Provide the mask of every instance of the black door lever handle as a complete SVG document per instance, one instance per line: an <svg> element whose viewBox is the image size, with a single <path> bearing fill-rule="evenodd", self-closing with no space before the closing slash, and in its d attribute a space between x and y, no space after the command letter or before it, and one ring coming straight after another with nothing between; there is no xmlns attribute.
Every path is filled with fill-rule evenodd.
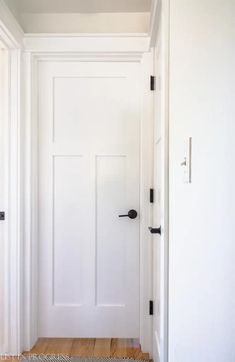
<svg viewBox="0 0 235 362"><path fill-rule="evenodd" d="M136 218L138 214L136 210L129 210L128 214L123 215L119 215L119 217L129 217L131 219L135 219Z"/></svg>
<svg viewBox="0 0 235 362"><path fill-rule="evenodd" d="M150 233L154 234L158 234L161 235L161 225L159 228L155 228L149 227Z"/></svg>

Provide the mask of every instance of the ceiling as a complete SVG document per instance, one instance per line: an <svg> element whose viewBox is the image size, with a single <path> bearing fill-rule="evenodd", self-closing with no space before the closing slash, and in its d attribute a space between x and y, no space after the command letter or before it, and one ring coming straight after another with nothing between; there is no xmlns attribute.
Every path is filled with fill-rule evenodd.
<svg viewBox="0 0 235 362"><path fill-rule="evenodd" d="M6 3L11 9L14 13L22 14L23 13L110 13L121 12L149 12L151 5L151 0L5 0Z"/></svg>

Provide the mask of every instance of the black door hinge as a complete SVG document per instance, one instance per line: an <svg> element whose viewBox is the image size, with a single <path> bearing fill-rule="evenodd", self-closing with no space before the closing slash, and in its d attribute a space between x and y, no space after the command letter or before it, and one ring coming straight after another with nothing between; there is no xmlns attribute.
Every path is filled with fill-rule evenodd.
<svg viewBox="0 0 235 362"><path fill-rule="evenodd" d="M150 79L150 90L153 91L155 90L155 76L152 76L151 74Z"/></svg>
<svg viewBox="0 0 235 362"><path fill-rule="evenodd" d="M151 234L157 234L161 235L161 225L159 228L155 228L149 227L149 230Z"/></svg>
<svg viewBox="0 0 235 362"><path fill-rule="evenodd" d="M151 188L150 191L150 203L154 203L154 189Z"/></svg>
<svg viewBox="0 0 235 362"><path fill-rule="evenodd" d="M1 211L3 212L0 212L0 220L5 220L5 212Z"/></svg>
<svg viewBox="0 0 235 362"><path fill-rule="evenodd" d="M153 302L151 299L149 302L149 315L153 315L154 313L153 306Z"/></svg>

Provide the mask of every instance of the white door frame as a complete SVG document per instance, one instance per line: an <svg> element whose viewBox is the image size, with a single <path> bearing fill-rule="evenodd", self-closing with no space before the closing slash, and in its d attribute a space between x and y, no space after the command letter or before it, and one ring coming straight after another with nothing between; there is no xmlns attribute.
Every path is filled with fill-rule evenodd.
<svg viewBox="0 0 235 362"><path fill-rule="evenodd" d="M22 282L22 239L22 201L21 197L22 193L22 172L21 163L22 159L21 116L21 46L18 35L21 36L19 29L16 30L15 25L2 3L0 3L0 40L3 45L6 52L3 61L5 81L5 87L2 102L4 108L3 123L4 143L4 154L6 169L6 176L4 181L5 187L5 211L6 215L5 224L4 247L4 274L3 297L4 312L3 329L3 342L0 348L0 355L15 355L19 354L22 348L21 340L22 316Z"/></svg>
<svg viewBox="0 0 235 362"><path fill-rule="evenodd" d="M162 170L164 182L164 193L161 197L164 204L164 262L163 275L161 275L161 284L164 285L162 293L164 308L163 314L164 326L164 336L162 341L159 341L159 346L160 362L168 362L169 358L168 353L169 327L169 206L169 145L169 85L169 54L170 38L169 34L170 22L170 0L153 0L152 3L150 29L150 46L153 48L157 48L161 42L162 52L162 71L160 80L156 81L161 88L162 99L161 102L162 109L161 113L164 130L163 134L164 154L163 170Z"/></svg>
<svg viewBox="0 0 235 362"><path fill-rule="evenodd" d="M25 238L24 243L25 257L24 264L25 268L24 293L25 316L24 323L23 346L24 350L30 350L38 338L37 323L37 293L38 267L37 262L38 252L37 248L38 240L38 223L37 219L38 199L38 190L37 181L38 177L37 152L38 147L37 132L38 128L37 91L38 62L49 61L94 61L137 62L141 64L142 82L141 141L140 208L141 215L140 230L140 287L141 291L140 300L140 341L143 350L147 352L151 351L151 318L148 314L148 302L151 297L151 270L149 260L151 260L151 236L148 230L150 224L151 212L149 201L149 191L152 181L152 131L153 127L152 106L152 97L149 86L150 71L152 67L152 55L149 51L149 38L145 36L94 36L88 35L63 37L50 35L39 36L25 36L24 70L25 78L25 156Z"/></svg>

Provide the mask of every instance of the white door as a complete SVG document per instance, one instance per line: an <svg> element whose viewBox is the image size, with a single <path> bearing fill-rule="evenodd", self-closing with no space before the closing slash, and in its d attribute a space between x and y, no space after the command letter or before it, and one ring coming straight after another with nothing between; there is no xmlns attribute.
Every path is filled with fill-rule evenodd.
<svg viewBox="0 0 235 362"><path fill-rule="evenodd" d="M162 87L163 72L162 63L162 52L160 39L154 53L155 82L154 105L154 193L153 216L153 227L156 229L160 228L160 235L158 230L154 230L159 233L153 234L153 300L154 304L153 315L153 356L155 362L160 361L165 362L167 357L166 353L167 347L167 320L166 315L167 297L166 293L167 289L167 261L167 250L165 230L166 199L166 156L165 145L166 139L165 133L164 110L164 101Z"/></svg>
<svg viewBox="0 0 235 362"><path fill-rule="evenodd" d="M45 337L110 337L139 338L139 188L140 118L139 68L138 63L94 62L62 62L40 62L39 69L39 233L39 335ZM118 217L132 209L138 213L137 218Z"/></svg>

